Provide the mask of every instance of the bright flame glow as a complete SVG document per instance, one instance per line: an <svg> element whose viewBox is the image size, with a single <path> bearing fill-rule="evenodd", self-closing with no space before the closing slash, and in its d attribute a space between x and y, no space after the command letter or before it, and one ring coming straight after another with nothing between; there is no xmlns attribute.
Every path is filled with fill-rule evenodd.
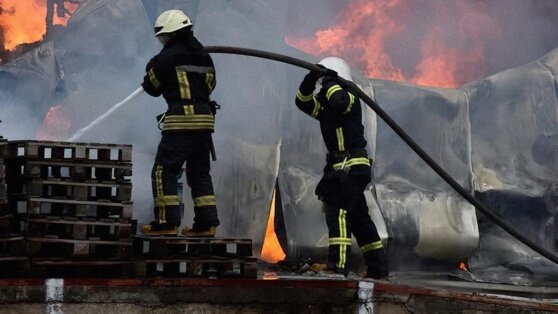
<svg viewBox="0 0 558 314"><path fill-rule="evenodd" d="M345 9L338 17L338 22L333 28L318 30L312 38L297 38L291 35L284 38L287 44L319 57L336 56L343 58L353 67L363 72L369 78L405 81L420 85L444 87L455 87L478 78L482 75L484 58L484 43L494 39L501 34L499 25L482 10L482 3L478 2L473 3L461 1L417 2L397 0L349 0Z"/></svg>
<svg viewBox="0 0 558 314"><path fill-rule="evenodd" d="M71 121L67 115L64 111L64 107L59 105L51 107L46 115L42 125L37 132L36 136L37 140L62 140L66 139L71 125Z"/></svg>
<svg viewBox="0 0 558 314"><path fill-rule="evenodd" d="M261 255L261 259L269 263L275 263L284 259L286 255L281 247L276 234L274 226L275 216L275 203L276 191L274 191L272 197L269 213L269 217L265 237L264 242L262 248Z"/></svg>
<svg viewBox="0 0 558 314"><path fill-rule="evenodd" d="M37 42L42 39L47 30L46 21L47 8L46 7L46 0L2 0L0 3L0 28L2 29L4 40L2 50L12 50L20 44ZM61 18L54 11L54 24L66 26L69 16ZM80 4L64 3L67 10L73 13Z"/></svg>

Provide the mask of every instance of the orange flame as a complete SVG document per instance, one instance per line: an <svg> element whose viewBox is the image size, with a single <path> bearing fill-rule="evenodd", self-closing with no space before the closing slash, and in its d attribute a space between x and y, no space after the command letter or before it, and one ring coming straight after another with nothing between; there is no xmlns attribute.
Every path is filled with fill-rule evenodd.
<svg viewBox="0 0 558 314"><path fill-rule="evenodd" d="M51 107L46 115L42 125L37 132L36 136L37 140L62 140L66 139L71 125L70 119L64 111L64 107L59 105Z"/></svg>
<svg viewBox="0 0 558 314"><path fill-rule="evenodd" d="M3 43L3 50L12 50L20 44L37 42L42 39L45 34L47 29L46 22L46 15L47 9L46 4L47 0L2 0L0 3L0 27L3 32L4 41ZM54 24L66 26L69 16L59 17L54 13ZM80 4L65 3L65 7L71 12L75 11Z"/></svg>
<svg viewBox="0 0 558 314"><path fill-rule="evenodd" d="M460 262L458 266L459 269L464 271L468 271L468 268L466 263L464 262Z"/></svg>
<svg viewBox="0 0 558 314"><path fill-rule="evenodd" d="M322 57L332 55L344 58L353 67L363 72L370 78L405 81L421 85L444 87L455 87L477 78L482 74L484 55L484 42L500 35L501 31L494 18L486 15L482 9L482 3L468 3L461 1L449 2L425 2L421 4L399 0L351 0L338 18L339 22L335 27L316 31L314 38L296 38L290 35L285 38L286 43L313 55ZM428 16L420 16L418 12L428 12ZM418 6L427 6L428 11Z"/></svg>
<svg viewBox="0 0 558 314"><path fill-rule="evenodd" d="M261 252L261 259L269 263L275 263L284 259L286 255L281 247L275 232L274 224L275 212L275 199L276 191L274 191L272 196L272 200L270 206L270 213L267 226L265 237L263 245Z"/></svg>

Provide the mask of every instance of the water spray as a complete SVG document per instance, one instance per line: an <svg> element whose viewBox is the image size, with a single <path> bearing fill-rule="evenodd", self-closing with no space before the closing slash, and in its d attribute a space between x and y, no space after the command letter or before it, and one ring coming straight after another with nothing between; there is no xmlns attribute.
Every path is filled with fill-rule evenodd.
<svg viewBox="0 0 558 314"><path fill-rule="evenodd" d="M101 122L107 117L120 107L127 103L145 91L141 85L140 87L120 102L116 104L106 112L102 115L97 118L86 126L74 133L67 141L70 142L74 141L80 138L84 134L93 128Z"/></svg>
<svg viewBox="0 0 558 314"><path fill-rule="evenodd" d="M536 252L557 264L558 264L558 256L526 237L517 230L509 223L499 217L491 210L486 207L465 189L428 155L374 100L373 100L354 83L337 76L338 83L347 89L365 102L407 145L450 186L478 210L485 215L496 224L518 240ZM220 53L242 55L272 60L290 64L326 75L327 70L316 65L299 59L275 53L259 50L235 47L208 46L204 49L209 53Z"/></svg>

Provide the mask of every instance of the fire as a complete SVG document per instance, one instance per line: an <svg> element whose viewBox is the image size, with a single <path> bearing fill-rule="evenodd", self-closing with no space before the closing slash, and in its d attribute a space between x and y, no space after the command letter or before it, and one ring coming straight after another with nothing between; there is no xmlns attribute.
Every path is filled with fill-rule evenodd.
<svg viewBox="0 0 558 314"><path fill-rule="evenodd" d="M47 30L46 20L47 10L47 0L2 0L0 3L0 42L3 46L1 50L12 50L21 44L37 42L42 39ZM64 17L59 17L56 13L56 6L54 10L54 24L66 26L69 17L68 12L74 12L80 4L76 3L70 3L64 2L64 7L68 10Z"/></svg>
<svg viewBox="0 0 558 314"><path fill-rule="evenodd" d="M370 78L404 81L420 85L444 87L455 87L477 78L483 74L484 45L501 34L500 28L493 17L484 12L482 2L443 1L417 2L398 0L351 0L338 16L338 23L333 28L318 30L312 38L297 38L289 35L284 39L288 44L316 56L323 57L332 55L341 57Z"/></svg>
<svg viewBox="0 0 558 314"><path fill-rule="evenodd" d="M274 223L275 219L275 199L276 191L274 191L272 197L270 208L270 213L269 217L264 241L261 253L261 259L267 262L271 263L275 263L284 259L286 255L281 247L275 232Z"/></svg>
<svg viewBox="0 0 558 314"><path fill-rule="evenodd" d="M468 271L468 268L466 262L460 262L458 266L459 269L464 271Z"/></svg>
<svg viewBox="0 0 558 314"><path fill-rule="evenodd" d="M64 107L59 105L51 107L46 115L42 125L37 132L36 136L37 140L63 140L67 137L69 128L70 130L71 123L67 113L64 112Z"/></svg>

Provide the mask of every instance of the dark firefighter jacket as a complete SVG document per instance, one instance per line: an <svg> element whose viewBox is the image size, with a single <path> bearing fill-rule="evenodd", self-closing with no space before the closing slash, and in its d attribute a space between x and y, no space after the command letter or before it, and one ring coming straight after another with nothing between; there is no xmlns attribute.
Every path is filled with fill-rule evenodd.
<svg viewBox="0 0 558 314"><path fill-rule="evenodd" d="M147 73L142 84L145 91L156 98L162 94L168 104L168 108L163 121L163 131L214 131L214 113L210 105L210 95L216 84L214 64L210 55L202 51L203 46L190 34L174 37L169 40L159 54L154 57L148 64L146 68Z"/></svg>
<svg viewBox="0 0 558 314"><path fill-rule="evenodd" d="M366 150L367 143L364 137L364 128L362 124L362 111L359 99L341 87L333 76L327 76L323 78L322 87L316 96L312 95L316 82L308 75L300 85L295 101L298 108L320 122L322 136L328 151L326 173L340 170L355 175L370 175L370 162Z"/></svg>

